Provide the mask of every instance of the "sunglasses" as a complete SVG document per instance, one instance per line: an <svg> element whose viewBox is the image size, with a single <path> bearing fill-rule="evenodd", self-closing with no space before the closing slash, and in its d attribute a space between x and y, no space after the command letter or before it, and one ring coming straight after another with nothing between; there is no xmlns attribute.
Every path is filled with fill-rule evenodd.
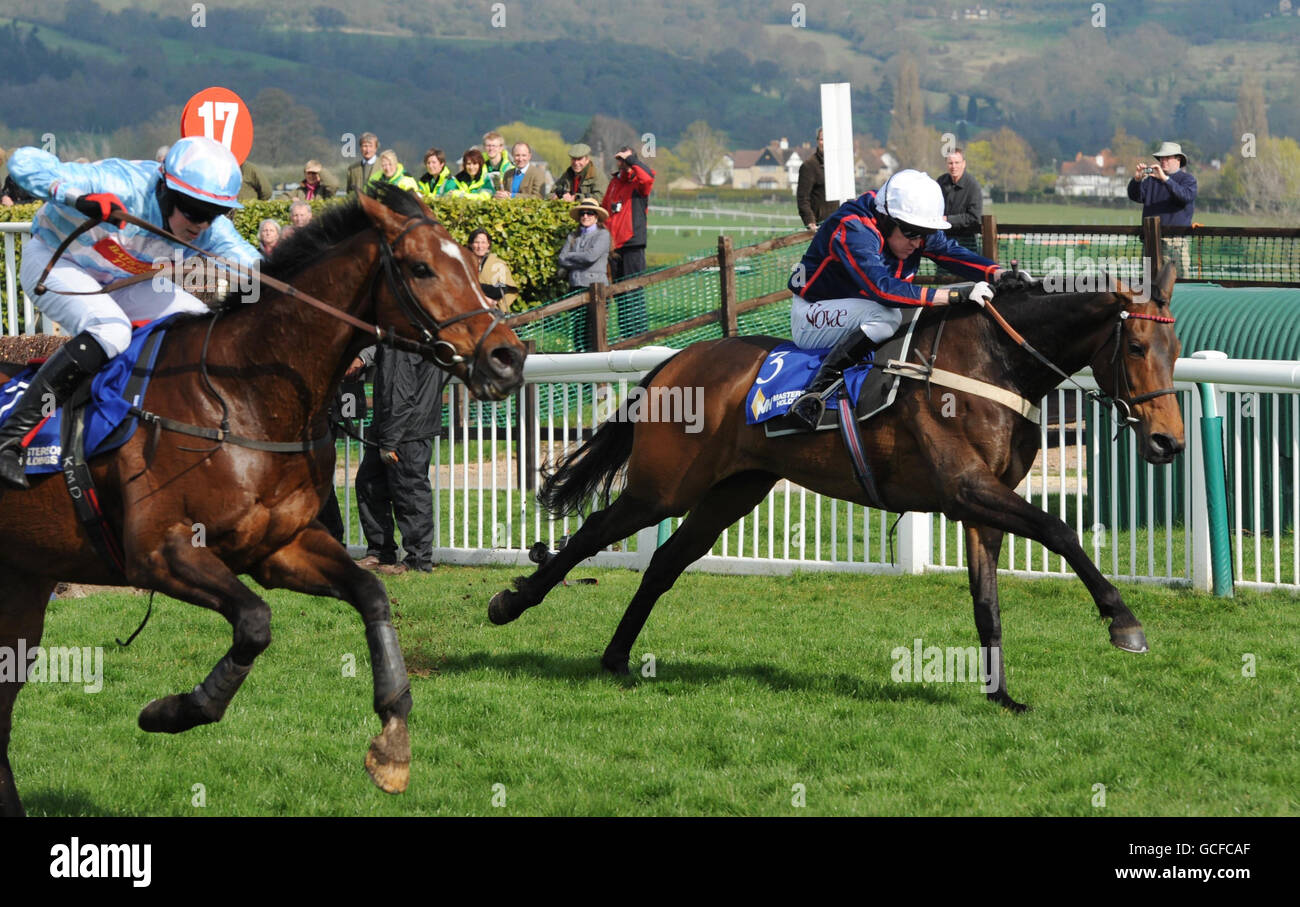
<svg viewBox="0 0 1300 907"><path fill-rule="evenodd" d="M177 195L175 206L187 220L194 224L210 223L225 213L226 209L220 206L207 204L189 197Z"/></svg>
<svg viewBox="0 0 1300 907"><path fill-rule="evenodd" d="M937 231L929 229L920 228L898 222L898 228L901 234L904 238L909 240L926 239Z"/></svg>
<svg viewBox="0 0 1300 907"><path fill-rule="evenodd" d="M587 216L596 217L598 216L596 212L589 210L580 210L580 216Z"/></svg>

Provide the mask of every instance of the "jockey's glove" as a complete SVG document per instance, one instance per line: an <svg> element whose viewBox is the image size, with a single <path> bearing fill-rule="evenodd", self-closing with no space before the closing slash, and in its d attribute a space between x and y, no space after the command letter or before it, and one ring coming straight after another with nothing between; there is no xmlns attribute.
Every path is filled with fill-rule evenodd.
<svg viewBox="0 0 1300 907"><path fill-rule="evenodd" d="M949 305L956 304L962 302L972 302L982 306L993 299L993 290L987 282L980 281L967 288L953 289L949 291Z"/></svg>
<svg viewBox="0 0 1300 907"><path fill-rule="evenodd" d="M95 222L107 221L113 224L120 224L120 216L127 214L124 204L114 193L93 193L78 197L73 204L78 211Z"/></svg>

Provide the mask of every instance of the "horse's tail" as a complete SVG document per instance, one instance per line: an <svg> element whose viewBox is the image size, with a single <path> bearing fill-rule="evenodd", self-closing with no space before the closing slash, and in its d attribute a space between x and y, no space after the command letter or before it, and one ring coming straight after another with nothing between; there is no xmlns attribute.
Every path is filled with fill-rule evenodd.
<svg viewBox="0 0 1300 907"><path fill-rule="evenodd" d="M604 505L608 507L614 482L626 464L632 452L635 423L624 419L610 419L603 423L591 437L577 449L562 457L556 466L542 468L543 482L538 493L538 501L554 517L579 514L584 502L599 491ZM669 360L665 360L647 374L639 386L646 389Z"/></svg>

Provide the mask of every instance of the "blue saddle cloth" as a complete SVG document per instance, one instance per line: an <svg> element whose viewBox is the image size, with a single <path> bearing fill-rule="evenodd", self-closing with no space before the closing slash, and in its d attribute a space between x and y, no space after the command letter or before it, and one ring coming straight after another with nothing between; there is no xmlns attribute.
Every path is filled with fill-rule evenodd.
<svg viewBox="0 0 1300 907"><path fill-rule="evenodd" d="M119 447L132 437L138 421L128 415L130 406L143 404L146 389L161 343L151 344L147 362L138 361L145 342L174 316L169 316L137 328L127 349L108 363L92 380L90 400L87 405L85 419L85 454L87 458ZM44 422L27 448L26 469L27 474L47 474L61 471L63 409L59 409ZM36 372L36 368L29 368L0 387L0 425L6 420Z"/></svg>
<svg viewBox="0 0 1300 907"><path fill-rule="evenodd" d="M762 423L785 414L796 399L801 395L820 367L829 349L800 349L790 341L773 348L760 370L746 400L746 421L751 425ZM856 406L858 395L872 364L868 363L850 368L844 373L845 385L851 402Z"/></svg>

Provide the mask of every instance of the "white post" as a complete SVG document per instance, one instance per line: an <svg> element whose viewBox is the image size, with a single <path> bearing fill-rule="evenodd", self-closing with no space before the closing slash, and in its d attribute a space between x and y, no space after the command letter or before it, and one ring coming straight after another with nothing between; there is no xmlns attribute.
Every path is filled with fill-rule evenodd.
<svg viewBox="0 0 1300 907"><path fill-rule="evenodd" d="M636 556L636 568L644 572L649 567L650 561L658 548L658 523L637 531L636 538L637 547Z"/></svg>
<svg viewBox="0 0 1300 907"><path fill-rule="evenodd" d="M821 103L826 201L845 201L856 197L853 163L853 147L850 93L850 83L821 83Z"/></svg>
<svg viewBox="0 0 1300 907"><path fill-rule="evenodd" d="M932 515L928 513L908 512L903 515L898 524L899 552L899 570L905 574L922 574L932 561Z"/></svg>

